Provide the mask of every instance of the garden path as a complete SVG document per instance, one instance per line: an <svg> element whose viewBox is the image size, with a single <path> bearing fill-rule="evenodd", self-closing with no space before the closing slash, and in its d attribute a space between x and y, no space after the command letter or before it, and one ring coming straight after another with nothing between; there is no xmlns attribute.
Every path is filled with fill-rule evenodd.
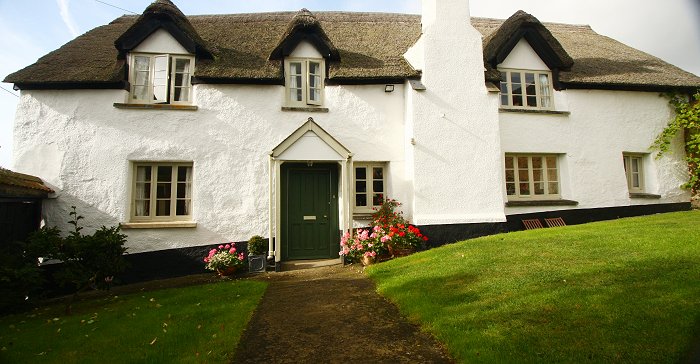
<svg viewBox="0 0 700 364"><path fill-rule="evenodd" d="M401 315L396 307L376 293L374 284L354 266L336 266L277 273L269 273L258 277L271 283L241 339L234 358L233 363L442 363L453 362L444 349L432 336L420 331L419 327L410 323Z"/></svg>

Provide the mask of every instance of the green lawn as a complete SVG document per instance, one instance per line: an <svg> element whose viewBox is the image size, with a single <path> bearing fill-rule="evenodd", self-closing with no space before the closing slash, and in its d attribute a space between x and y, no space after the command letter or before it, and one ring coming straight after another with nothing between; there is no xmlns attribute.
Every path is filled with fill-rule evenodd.
<svg viewBox="0 0 700 364"><path fill-rule="evenodd" d="M379 292L397 304L402 312L444 343L453 356L462 362L636 362L670 363L689 360L690 349L700 347L700 211L692 211L490 236L462 242L372 266L366 272L376 281Z"/></svg>
<svg viewBox="0 0 700 364"><path fill-rule="evenodd" d="M85 301L74 304L72 316L64 316L64 305L56 305L21 314L0 317L0 363L103 363L141 362L156 363L187 362L230 362L241 334L266 289L266 283L252 280L238 280L183 288L161 290Z"/></svg>

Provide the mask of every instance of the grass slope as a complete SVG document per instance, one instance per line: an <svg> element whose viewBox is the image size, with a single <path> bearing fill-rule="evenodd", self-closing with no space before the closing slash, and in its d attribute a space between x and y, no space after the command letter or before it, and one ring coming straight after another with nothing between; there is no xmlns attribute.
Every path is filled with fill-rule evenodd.
<svg viewBox="0 0 700 364"><path fill-rule="evenodd" d="M110 363L133 362L161 363L182 362L229 362L242 332L265 291L266 283L252 280L240 280L173 289L167 289L75 303L72 316L63 316L64 306L59 305L38 309L28 313L0 317L0 363Z"/></svg>
<svg viewBox="0 0 700 364"><path fill-rule="evenodd" d="M378 291L396 303L404 314L418 322L447 346L452 355L462 362L676 362L689 359L690 351L700 345L700 212L692 211L497 235L462 242L369 267L367 273L376 281Z"/></svg>

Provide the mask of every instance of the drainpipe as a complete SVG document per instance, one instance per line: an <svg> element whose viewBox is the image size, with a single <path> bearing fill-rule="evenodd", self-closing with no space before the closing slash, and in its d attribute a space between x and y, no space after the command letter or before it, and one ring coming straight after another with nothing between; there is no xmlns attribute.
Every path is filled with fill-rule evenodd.
<svg viewBox="0 0 700 364"><path fill-rule="evenodd" d="M274 258L275 255L274 250L274 242L273 233L274 215L273 210L274 204L273 200L274 166L275 161L271 151L269 159L269 172L268 170L269 178L269 189L268 193L269 201L269 206L268 210L269 214L268 219L269 223L268 238L268 259Z"/></svg>

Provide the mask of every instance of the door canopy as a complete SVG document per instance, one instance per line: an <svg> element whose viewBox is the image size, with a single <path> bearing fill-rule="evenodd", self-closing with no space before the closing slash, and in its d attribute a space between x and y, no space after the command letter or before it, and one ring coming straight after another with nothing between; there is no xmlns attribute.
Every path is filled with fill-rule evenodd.
<svg viewBox="0 0 700 364"><path fill-rule="evenodd" d="M274 159L288 161L341 161L346 160L352 156L352 153L316 123L311 117L306 122L293 132L272 151L271 155Z"/></svg>

